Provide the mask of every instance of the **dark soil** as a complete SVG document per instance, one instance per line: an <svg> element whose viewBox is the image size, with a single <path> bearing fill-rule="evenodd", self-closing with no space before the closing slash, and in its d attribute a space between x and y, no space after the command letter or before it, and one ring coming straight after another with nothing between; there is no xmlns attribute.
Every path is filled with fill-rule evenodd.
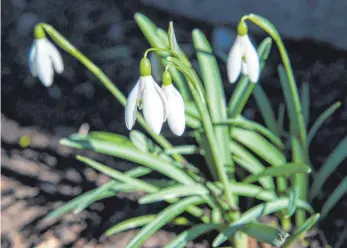
<svg viewBox="0 0 347 248"><path fill-rule="evenodd" d="M79 215L70 214L48 222L43 219L51 210L80 194L104 183L110 179L86 167L74 159L75 151L59 145L59 139L77 131L86 122L92 130L109 131L127 135L121 106L89 72L73 58L63 54L65 70L62 76L55 76L54 86L46 88L30 75L27 65L27 56L32 40L31 32L34 24L41 20L53 25L78 48L99 65L126 95L138 76L137 70L138 62L148 45L133 20L133 14L138 11L147 15L165 29L169 20L175 20L177 36L189 54L193 54L190 35L192 29L198 27L210 36L213 28L209 25L159 11L142 5L137 1L91 1L18 0L2 2L2 68L1 163L2 223L1 238L3 247L123 247L135 231L125 232L107 239L102 235L111 225L127 218L157 211L162 205L139 206L136 202L137 194L122 195L96 203ZM347 53L312 41L286 41L298 83L309 82L311 98L311 125L321 112L336 101L342 101L342 106L323 126L314 139L310 150L313 166L318 169L335 146L347 133ZM261 83L277 110L283 99L276 71L279 60L277 52L273 48ZM347 200L346 195L319 226L330 245L334 244L346 221L345 215ZM323 203L347 173L347 164L345 160L329 179L319 199L313 202L315 209L319 211ZM146 243L145 247L160 247L174 236L179 229L171 226L156 234ZM128 170L133 164L89 152L89 156L122 170ZM262 119L252 99L244 110L255 119ZM200 239L189 247L210 247L208 237ZM26 147L20 146L19 141L24 135L30 137L30 145ZM233 87L225 83L228 96L232 93ZM261 37L255 37L258 42Z"/></svg>

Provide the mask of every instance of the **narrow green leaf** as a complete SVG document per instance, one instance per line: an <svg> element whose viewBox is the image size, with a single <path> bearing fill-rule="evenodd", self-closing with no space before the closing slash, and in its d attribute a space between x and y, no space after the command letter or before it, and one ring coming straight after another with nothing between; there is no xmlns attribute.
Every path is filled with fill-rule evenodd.
<svg viewBox="0 0 347 248"><path fill-rule="evenodd" d="M169 155L174 154L194 154L199 153L199 148L194 145L186 145L182 146L177 146L170 149L166 149L165 152L165 153Z"/></svg>
<svg viewBox="0 0 347 248"><path fill-rule="evenodd" d="M328 108L322 113L319 116L315 121L311 128L310 129L307 140L308 140L308 144L309 146L311 142L315 135L318 130L327 119L331 116L332 116L335 111L341 106L341 102L336 102Z"/></svg>
<svg viewBox="0 0 347 248"><path fill-rule="evenodd" d="M74 211L75 215L76 214L80 213L90 205L94 200L94 199L98 198L99 195L103 195L105 191L106 192L107 192L112 189L118 184L118 185L120 184L116 181L114 181L112 180L99 187L92 193L88 196L76 206L76 208Z"/></svg>
<svg viewBox="0 0 347 248"><path fill-rule="evenodd" d="M227 118L227 113L225 96L223 84L218 66L217 61L213 54L212 48L204 34L196 28L192 33L193 42L196 52L200 68L200 72L206 93L206 99L212 122L216 122L221 121ZM222 126L215 126L214 129L216 138L218 145L219 154L221 162L224 166L229 165L230 170L233 170L233 163L228 145L229 145L230 137L228 131L228 127Z"/></svg>
<svg viewBox="0 0 347 248"><path fill-rule="evenodd" d="M230 184L230 188L233 193L240 196L251 197L253 197L260 200L266 201L270 201L274 200L278 197L277 196L274 191L266 190L265 190L261 187L254 185L239 183L231 182Z"/></svg>
<svg viewBox="0 0 347 248"><path fill-rule="evenodd" d="M131 241L127 244L126 248L136 248L141 246L147 238L148 239L155 232L165 225L171 221L177 216L184 212L186 207L190 205L197 205L203 203L202 197L192 197L186 198L176 203L171 205L160 212L153 221L148 224L141 229Z"/></svg>
<svg viewBox="0 0 347 248"><path fill-rule="evenodd" d="M260 84L257 84L253 91L253 95L266 125L274 134L279 135L279 131L278 129L274 111L272 107L269 99Z"/></svg>
<svg viewBox="0 0 347 248"><path fill-rule="evenodd" d="M325 202L322 208L321 213L322 218L325 218L328 214L330 211L336 204L347 192L347 176L345 176L342 181L339 184L337 187Z"/></svg>
<svg viewBox="0 0 347 248"><path fill-rule="evenodd" d="M300 96L302 108L304 119L307 127L310 120L310 99L309 85L308 83L304 81L301 86L300 91Z"/></svg>
<svg viewBox="0 0 347 248"><path fill-rule="evenodd" d="M259 134L253 131L243 129L234 127L231 131L232 138L239 142L273 166L280 166L286 163L286 159L283 153L279 150L272 144Z"/></svg>
<svg viewBox="0 0 347 248"><path fill-rule="evenodd" d="M300 185L296 184L294 185L293 185L289 192L289 203L287 213L285 216L285 218L290 218L296 211L297 203L299 199L299 186Z"/></svg>
<svg viewBox="0 0 347 248"><path fill-rule="evenodd" d="M172 51L177 54L179 53L179 47L177 42L175 33L174 31L173 22L170 22L169 25L168 32L169 42L169 46Z"/></svg>
<svg viewBox="0 0 347 248"><path fill-rule="evenodd" d="M285 106L282 102L279 106L278 111L278 115L277 124L279 132L279 135L282 135L284 131L284 124L285 110Z"/></svg>
<svg viewBox="0 0 347 248"><path fill-rule="evenodd" d="M320 215L319 214L315 214L305 221L305 223L297 228L293 234L289 237L283 245L282 247L285 248L289 248L294 242L305 234L305 232L309 230L312 226L316 224L320 217Z"/></svg>
<svg viewBox="0 0 347 248"><path fill-rule="evenodd" d="M186 102L185 103L185 110L187 113L188 114L195 118L200 120L201 119L200 114L194 103L195 102L188 101Z"/></svg>
<svg viewBox="0 0 347 248"><path fill-rule="evenodd" d="M253 174L259 173L265 169L265 168L261 162L254 156L239 144L231 140L230 145L230 150L233 155L234 153L234 158L238 165L239 165L244 169ZM260 178L259 181L262 186L267 189L274 190L275 187L272 178L268 177L264 177L266 178Z"/></svg>
<svg viewBox="0 0 347 248"><path fill-rule="evenodd" d="M183 232L176 237L169 243L163 248L175 248L186 247L186 246L188 242L189 241L193 240L198 237L205 233L209 232L213 230L222 228L224 226L221 224L199 224Z"/></svg>
<svg viewBox="0 0 347 248"><path fill-rule="evenodd" d="M244 76L243 76L237 84L236 88L228 104L228 111L229 117L233 118L241 114L244 107L246 103L256 84L250 83L248 77ZM269 36L262 41L258 47L257 51L260 63L260 70L262 71L271 49L272 44L272 40Z"/></svg>
<svg viewBox="0 0 347 248"><path fill-rule="evenodd" d="M289 198L279 198L271 202L263 203L256 206L248 210L243 214L242 214L238 220L232 223L225 229L214 239L213 243L213 247L216 247L220 245L236 232L242 228L247 224L261 217L281 210L286 209L289 203ZM298 201L298 207L305 209L309 211L313 211L309 204L302 201Z"/></svg>
<svg viewBox="0 0 347 248"><path fill-rule="evenodd" d="M75 136L70 138L65 138L60 141L61 144L65 145L79 149L89 149L105 154L118 157L124 159L143 165L149 168L157 171L167 176L180 182L185 184L189 184L194 181L182 170L178 168L174 165L164 160L150 154L142 152L134 147L135 148L131 148L127 146L123 146L122 144L112 143L107 141L94 139L94 138L87 136L79 137Z"/></svg>
<svg viewBox="0 0 347 248"><path fill-rule="evenodd" d="M129 185L131 185L135 187L136 188L141 189L147 192L155 192L156 188L146 183L141 180L130 177L121 172L118 171L102 164L86 157L79 155L75 156L79 161L83 162L89 166L113 178Z"/></svg>
<svg viewBox="0 0 347 248"><path fill-rule="evenodd" d="M138 217L128 219L117 224L110 228L106 231L106 236L110 236L117 233L134 228L141 227L153 221L156 217L156 215L152 214L154 215L146 215Z"/></svg>
<svg viewBox="0 0 347 248"><path fill-rule="evenodd" d="M98 131L92 131L94 132L89 132L87 136L92 138L95 139L111 142L119 145L126 146L132 148L134 148L134 145L129 140L127 137L115 134L115 133L104 132ZM79 134L76 134L75 136L73 133L72 137L76 136L77 138L79 137L83 137Z"/></svg>
<svg viewBox="0 0 347 248"><path fill-rule="evenodd" d="M284 242L289 235L289 234L277 228L257 222L251 222L243 227L241 230L243 232L250 236L254 237L258 242L267 243L272 245L273 246L280 247Z"/></svg>
<svg viewBox="0 0 347 248"><path fill-rule="evenodd" d="M286 177L299 173L310 173L311 170L309 166L301 164L289 163L276 167L271 167L267 168L263 171L260 173L248 176L248 177L243 180L243 183L249 184L257 181L259 178L266 177L270 176L271 177L285 176Z"/></svg>
<svg viewBox="0 0 347 248"><path fill-rule="evenodd" d="M328 157L325 162L320 169L316 174L311 188L311 197L313 198L317 196L321 190L328 177L333 173L342 162L342 161L346 159L347 155L347 136L342 140L341 140L334 150Z"/></svg>
<svg viewBox="0 0 347 248"><path fill-rule="evenodd" d="M252 130L257 132L261 134L268 139L273 143L280 149L284 149L284 145L279 137L265 127L261 125L256 122L248 120L245 118L241 116L237 116L236 118L232 119L227 119L227 120L216 123L214 124L217 125L233 125L237 127L243 128L248 130Z"/></svg>
<svg viewBox="0 0 347 248"><path fill-rule="evenodd" d="M140 150L144 152L149 152L151 148L152 144L152 143L142 132L135 130L131 130L129 134L129 137L132 143Z"/></svg>

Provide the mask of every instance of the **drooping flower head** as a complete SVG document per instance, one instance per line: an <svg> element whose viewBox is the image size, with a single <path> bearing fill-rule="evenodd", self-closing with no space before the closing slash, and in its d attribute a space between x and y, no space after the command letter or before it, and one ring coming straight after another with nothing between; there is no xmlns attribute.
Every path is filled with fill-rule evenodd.
<svg viewBox="0 0 347 248"><path fill-rule="evenodd" d="M231 83L235 82L239 76L241 72L246 76L248 76L249 80L253 83L257 82L259 78L260 70L259 60L257 52L255 48L251 42L248 36L248 29L246 24L242 19L238 26L238 35L229 53L227 63L228 78Z"/></svg>
<svg viewBox="0 0 347 248"><path fill-rule="evenodd" d="M162 81L162 89L166 97L167 103L167 111L168 113L167 118L169 126L171 130L175 135L180 136L182 135L185 129L185 114L184 101L181 95L177 89L173 86L170 73L166 70L163 72Z"/></svg>
<svg viewBox="0 0 347 248"><path fill-rule="evenodd" d="M54 71L60 74L63 72L64 68L63 62L60 54L56 47L47 39L45 34L42 28L38 25L36 25L34 33L35 39L33 44L30 50L29 57L29 66L32 76L39 78L43 85L47 87L52 85L54 75Z"/></svg>
<svg viewBox="0 0 347 248"><path fill-rule="evenodd" d="M144 117L147 123L152 130L157 134L159 134L161 130L163 122L166 120L167 114L167 104L165 96L162 90L154 80L151 74L151 66L150 62L147 58L143 58L140 63L140 77L133 89L131 91L128 97L127 102L125 109L125 120L127 128L131 130L134 125L136 120L137 108L142 109Z"/></svg>

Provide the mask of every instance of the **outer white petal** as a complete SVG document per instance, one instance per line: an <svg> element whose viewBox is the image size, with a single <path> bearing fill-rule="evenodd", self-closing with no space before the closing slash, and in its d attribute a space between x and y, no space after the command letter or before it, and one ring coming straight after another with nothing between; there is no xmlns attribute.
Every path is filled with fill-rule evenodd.
<svg viewBox="0 0 347 248"><path fill-rule="evenodd" d="M47 47L45 44L45 38L41 39L39 39L35 41L36 45L36 50L35 65L37 72L38 77L43 84L43 85L47 86L47 87L51 85L53 81L53 71L52 62L47 51Z"/></svg>
<svg viewBox="0 0 347 248"><path fill-rule="evenodd" d="M181 95L178 91L173 85L166 86L162 86L163 91L167 98L168 106L168 123L171 130L175 135L181 136L183 133L185 129L185 116L184 101Z"/></svg>
<svg viewBox="0 0 347 248"><path fill-rule="evenodd" d="M61 73L64 71L64 67L62 58L60 53L56 47L47 39L43 39L45 40L45 45L50 58L51 58L53 66L55 71L60 74Z"/></svg>
<svg viewBox="0 0 347 248"><path fill-rule="evenodd" d="M166 96L163 91L156 82L155 84L154 82L155 88L157 92L161 98L164 108L164 120L165 122L168 116L168 105L167 101Z"/></svg>
<svg viewBox="0 0 347 248"><path fill-rule="evenodd" d="M155 88L156 83L152 77L153 76L151 76L142 77L143 81L144 79L143 100L143 111L144 117L147 123L152 130L157 134L159 134L161 130L163 122L164 122L164 107L162 99Z"/></svg>
<svg viewBox="0 0 347 248"><path fill-rule="evenodd" d="M257 52L255 48L248 37L246 35L247 39L245 42L245 53L248 76L250 80L252 83L256 83L258 81L260 72L260 67L259 58Z"/></svg>
<svg viewBox="0 0 347 248"><path fill-rule="evenodd" d="M134 87L131 91L128 97L127 102L125 108L125 122L128 129L131 130L134 125L136 120L137 106L138 99L139 93L140 84L140 80L138 80L138 81Z"/></svg>
<svg viewBox="0 0 347 248"><path fill-rule="evenodd" d="M237 79L241 71L242 57L243 53L242 44L242 37L238 36L237 37L228 55L227 66L227 70L229 82L234 83Z"/></svg>
<svg viewBox="0 0 347 248"><path fill-rule="evenodd" d="M28 62L30 71L33 77L37 77L36 64L35 66L36 50L36 46L35 41L34 43L31 47L29 54L29 58Z"/></svg>

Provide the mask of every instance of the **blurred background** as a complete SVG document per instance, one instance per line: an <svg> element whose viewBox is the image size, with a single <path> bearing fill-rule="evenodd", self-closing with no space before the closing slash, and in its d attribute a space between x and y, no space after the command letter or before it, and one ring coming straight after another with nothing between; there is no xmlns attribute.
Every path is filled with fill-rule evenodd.
<svg viewBox="0 0 347 248"><path fill-rule="evenodd" d="M1 113L1 246L6 247L123 247L135 231L130 231L106 238L102 235L111 225L127 218L154 212L162 205L141 206L136 203L137 194L125 194L96 203L78 215L68 214L61 218L48 221L43 218L47 213L78 195L110 180L74 160L75 151L59 145L59 139L84 129L116 132L127 135L121 106L94 77L75 59L62 52L65 68L64 74L55 76L53 87L46 88L35 78L30 75L27 63L29 50L33 40L32 31L35 24L42 21L51 24L106 73L127 96L138 77L137 69L140 58L149 46L137 26L133 18L134 13L141 12L146 15L162 28L166 29L170 20L174 21L177 39L189 56L194 59L195 55L191 42L191 30L198 27L208 36L215 50L222 54L227 53L236 35L235 30L238 19L244 14L252 12L265 16L275 24L284 38L293 66L298 84L306 82L310 85L311 103L311 121L335 101L342 101L342 106L324 125L314 140L310 151L314 167L319 168L337 143L347 134L347 33L347 3L343 0L327 1L313 0L284 2L279 0L245 1L163 0L73 0L3 0L2 4L1 91L2 104ZM280 62L277 50L273 48L260 81L276 110L283 99L276 69ZM333 244L346 222L347 198L344 197L320 226L324 233L320 237ZM325 186L320 198L313 203L317 210L347 172L347 164L345 160ZM158 232L147 242L145 247L160 247L175 235L178 229L170 226L163 231ZM87 155L122 170L131 169L131 164L108 157L88 152ZM244 113L246 117L261 121L259 111L251 98ZM228 99L234 87L227 82L224 62L219 60ZM257 44L264 38L264 34L250 26L253 41ZM208 236L191 243L191 247L209 247Z"/></svg>

